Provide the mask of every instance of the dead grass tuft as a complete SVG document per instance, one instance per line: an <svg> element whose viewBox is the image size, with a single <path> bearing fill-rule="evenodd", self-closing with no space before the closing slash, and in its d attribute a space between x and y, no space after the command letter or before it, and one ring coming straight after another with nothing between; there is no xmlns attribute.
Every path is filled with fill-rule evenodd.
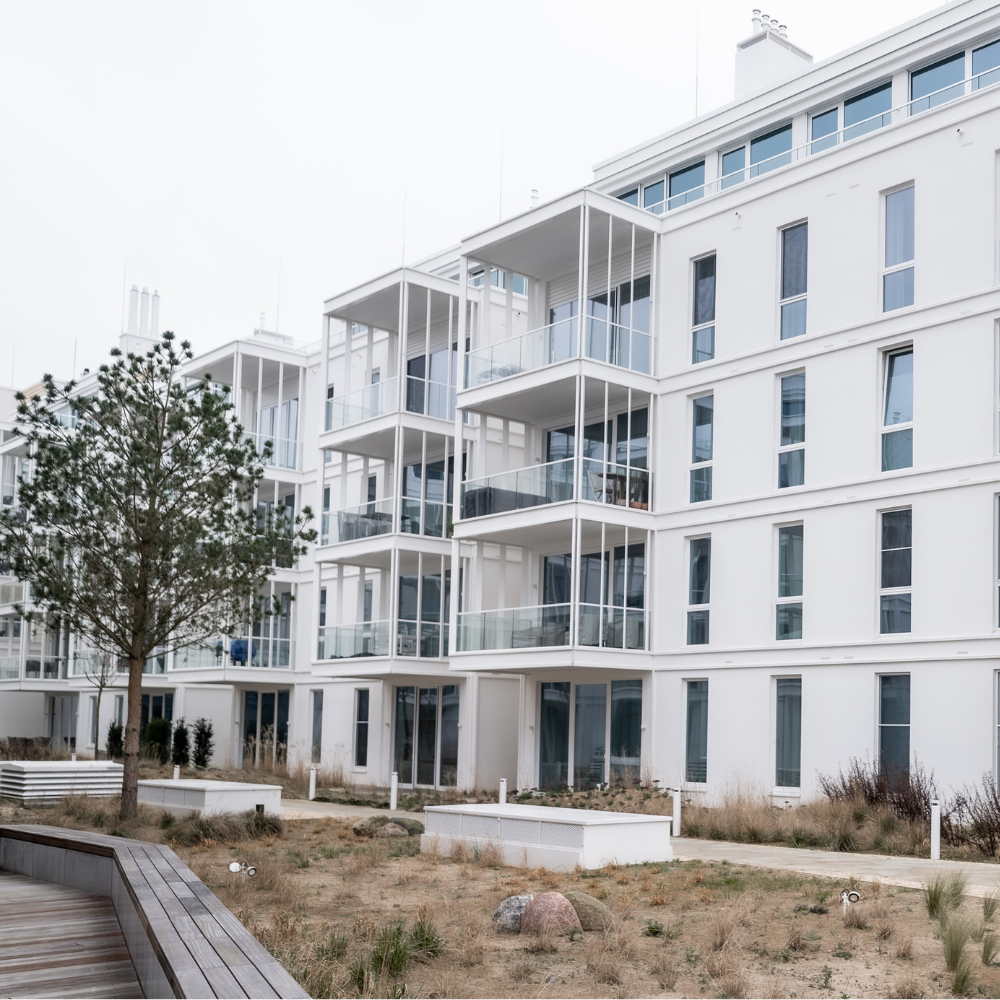
<svg viewBox="0 0 1000 1000"><path fill-rule="evenodd" d="M893 955L896 959L903 960L911 960L913 957L913 945L912 938L905 937L897 940L895 947L893 951Z"/></svg>
<svg viewBox="0 0 1000 1000"><path fill-rule="evenodd" d="M903 979L899 980L893 993L893 997L897 998L897 1000L918 1000L924 996L924 992L921 988L919 981L912 975L907 975Z"/></svg>
<svg viewBox="0 0 1000 1000"><path fill-rule="evenodd" d="M664 953L660 953L651 961L650 970L662 989L672 991L675 987L678 976L678 971L676 963L673 957Z"/></svg>
<svg viewBox="0 0 1000 1000"><path fill-rule="evenodd" d="M880 919L874 925L874 935L877 940L882 941L889 941L893 936L895 928L894 923L886 919Z"/></svg>

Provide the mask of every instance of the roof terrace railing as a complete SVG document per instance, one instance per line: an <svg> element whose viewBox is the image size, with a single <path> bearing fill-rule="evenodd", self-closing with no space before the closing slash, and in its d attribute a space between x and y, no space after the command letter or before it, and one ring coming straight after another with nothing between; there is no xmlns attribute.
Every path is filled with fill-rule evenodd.
<svg viewBox="0 0 1000 1000"><path fill-rule="evenodd" d="M847 143L889 125L903 121L936 107L1000 83L1000 68L996 68L949 85L936 91L830 133L816 137L803 145L780 153L724 175L714 180L643 207L650 213L660 215L761 176L777 168L801 161L817 154Z"/></svg>

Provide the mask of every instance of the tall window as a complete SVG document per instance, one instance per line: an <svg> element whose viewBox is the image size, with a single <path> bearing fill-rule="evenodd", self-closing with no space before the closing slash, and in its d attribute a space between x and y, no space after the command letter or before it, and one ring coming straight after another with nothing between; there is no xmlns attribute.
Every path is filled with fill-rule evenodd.
<svg viewBox="0 0 1000 1000"><path fill-rule="evenodd" d="M813 116L811 120L811 136L810 153L812 154L820 152L837 144L838 138L839 107L837 107Z"/></svg>
<svg viewBox="0 0 1000 1000"><path fill-rule="evenodd" d="M880 633L885 634L911 632L912 513L912 508L882 512L881 553Z"/></svg>
<svg viewBox="0 0 1000 1000"><path fill-rule="evenodd" d="M323 690L313 690L312 695L313 707L312 718L312 746L311 759L313 763L321 762L322 740L323 702Z"/></svg>
<svg viewBox="0 0 1000 1000"><path fill-rule="evenodd" d="M775 786L787 788L796 788L800 787L801 765L801 678L776 678L776 737Z"/></svg>
<svg viewBox="0 0 1000 1000"><path fill-rule="evenodd" d="M712 500L713 484L713 468L712 464L714 441L714 394L693 399L692 467L690 471L690 503Z"/></svg>
<svg viewBox="0 0 1000 1000"><path fill-rule="evenodd" d="M803 524L779 527L778 536L778 584L776 614L776 640L802 639L803 601Z"/></svg>
<svg viewBox="0 0 1000 1000"><path fill-rule="evenodd" d="M709 620L711 557L711 537L690 539L689 548L689 609L687 613L687 642L690 645L709 643Z"/></svg>
<svg viewBox="0 0 1000 1000"><path fill-rule="evenodd" d="M880 765L888 773L905 774L908 770L910 751L910 674L884 675L880 677L879 743Z"/></svg>
<svg viewBox="0 0 1000 1000"><path fill-rule="evenodd" d="M802 223L781 231L782 268L781 273L780 339L785 340L806 334L806 307L808 240L808 223Z"/></svg>
<svg viewBox="0 0 1000 1000"><path fill-rule="evenodd" d="M914 301L915 211L914 187L910 186L886 195L885 202L885 246L883 284L883 308L886 312L912 305Z"/></svg>
<svg viewBox="0 0 1000 1000"><path fill-rule="evenodd" d="M884 413L882 439L882 471L913 467L913 348L908 349L887 355L885 361Z"/></svg>
<svg viewBox="0 0 1000 1000"><path fill-rule="evenodd" d="M972 87L974 91L1000 81L1000 41L995 41L973 51L972 56Z"/></svg>
<svg viewBox="0 0 1000 1000"><path fill-rule="evenodd" d="M692 365L714 359L715 335L716 280L716 257L713 255L694 261L694 284L692 330Z"/></svg>
<svg viewBox="0 0 1000 1000"><path fill-rule="evenodd" d="M805 391L805 372L781 377L780 424L778 459L778 489L804 485Z"/></svg>
<svg viewBox="0 0 1000 1000"><path fill-rule="evenodd" d="M98 713L97 709L98 699L95 695L90 697L91 727L90 743L96 747L98 742Z"/></svg>
<svg viewBox="0 0 1000 1000"><path fill-rule="evenodd" d="M687 681L686 756L685 780L689 782L702 783L707 782L707 732L708 710L708 680L703 680Z"/></svg>

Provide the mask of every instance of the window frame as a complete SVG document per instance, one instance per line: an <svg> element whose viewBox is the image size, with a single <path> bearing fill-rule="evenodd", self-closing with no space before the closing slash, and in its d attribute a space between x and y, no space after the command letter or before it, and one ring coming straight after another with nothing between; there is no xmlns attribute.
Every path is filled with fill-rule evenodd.
<svg viewBox="0 0 1000 1000"><path fill-rule="evenodd" d="M771 708L772 712L771 731L772 791L772 795L783 797L801 797L802 785L802 721L801 717L802 689L803 678L801 672L792 674L776 674L771 676ZM778 712L778 689L779 681L799 680L800 715L799 736L799 786L777 785L777 768L778 760L777 756Z"/></svg>
<svg viewBox="0 0 1000 1000"><path fill-rule="evenodd" d="M803 458L803 482L799 484L786 486L780 486L781 464L781 456L796 451L806 452L807 440L805 430L803 436L803 441L791 443L786 445L781 445L783 405L783 383L785 379L801 375L805 379L806 371L804 366L792 370L776 373L776 437L777 441L774 474L775 492L782 493L792 490L805 488L804 465L804 454Z"/></svg>
<svg viewBox="0 0 1000 1000"><path fill-rule="evenodd" d="M915 426L915 412L909 421L903 421L897 424L885 424L888 400L891 359L909 353L914 357L914 381L915 379L915 345L911 342L886 347L881 350L881 391L879 395L878 428L878 453L877 458L880 476L905 474L914 468L913 453L913 433ZM910 430L911 452L911 462L909 466L903 466L892 469L882 469L885 435ZM911 400L911 407L915 409L915 391Z"/></svg>
<svg viewBox="0 0 1000 1000"><path fill-rule="evenodd" d="M752 144L757 141L785 131L789 132L790 140L794 143L793 122L789 120L779 124L773 123L753 134L747 136L743 141L723 148L718 151L718 184L721 191L764 175L791 162L791 157L796 147L792 144L787 151L783 151L756 163L751 163ZM724 174L724 158L743 149L743 167ZM761 171L760 164L787 155L789 159L783 162L777 162ZM739 179L733 179L740 175Z"/></svg>
<svg viewBox="0 0 1000 1000"><path fill-rule="evenodd" d="M689 307L690 325L690 341L691 351L687 366L693 368L705 363L716 360L716 337L718 286L718 254L713 250L691 258L691 275L689 285L691 298ZM714 278L712 312L712 320L696 324L698 265L704 261L714 260L715 273ZM711 342L712 348L710 356L695 362L695 342L698 335L711 330Z"/></svg>
<svg viewBox="0 0 1000 1000"><path fill-rule="evenodd" d="M877 595L876 610L875 633L879 640L901 636L909 638L913 636L912 623L913 565L913 504L902 504L877 510L876 524L878 557L876 563L876 591ZM882 587L884 552L889 551L899 551L899 549L883 549L884 514L910 510L910 585L891 587ZM882 623L882 597L910 596L910 630L905 632L883 632L881 627Z"/></svg>
<svg viewBox="0 0 1000 1000"><path fill-rule="evenodd" d="M915 180L911 179L880 192L880 228L881 232L879 262L879 281L878 298L880 315L898 314L904 310L915 308L916 302L916 203ZM914 236L913 257L908 260L886 265L886 258L888 231L888 198L909 189L913 189L913 226ZM913 300L908 304L886 309L885 289L887 276L903 273L907 270L913 270Z"/></svg>
<svg viewBox="0 0 1000 1000"><path fill-rule="evenodd" d="M371 731L371 718L372 700L370 687L356 687L354 693L352 719L352 772L368 772L368 759L371 749L370 743ZM362 766L357 763L360 729L359 725L365 725L365 762ZM359 719L361 700L360 696L363 690L368 695L367 704L367 719L363 721Z"/></svg>
<svg viewBox="0 0 1000 1000"><path fill-rule="evenodd" d="M714 387L709 391L700 393L690 397L690 404L689 408L691 452L692 458L689 463L689 504L713 502L714 494L714 472L710 471L708 475L708 496L700 500L693 500L694 472L706 469L714 470L714 441L715 413L714 400L715 392ZM712 456L708 459L694 462L695 432L696 434L695 409L698 401L709 397L712 398Z"/></svg>
<svg viewBox="0 0 1000 1000"><path fill-rule="evenodd" d="M777 286L778 314L777 319L778 341L782 343L809 335L808 322L808 267L809 221L807 216L778 228L778 259ZM786 234L801 227L806 227L806 291L785 297L783 295L785 252L785 238ZM806 319L803 331L798 334L793 334L787 337L783 337L783 314L786 306L790 306L800 302L806 303Z"/></svg>
<svg viewBox="0 0 1000 1000"><path fill-rule="evenodd" d="M684 647L701 646L709 647L711 643L711 586L712 564L712 533L704 533L686 538L687 558L685 562L687 598L685 605L684 632ZM693 543L705 540L709 543L708 554L708 601L698 604L691 604L691 577L693 569ZM705 614L705 630L706 638L705 642L691 643L690 638L691 634L692 614Z"/></svg>
<svg viewBox="0 0 1000 1000"><path fill-rule="evenodd" d="M804 528L804 521L800 519L794 521L774 523L773 559L774 571L772 575L774 591L772 601L774 611L772 644L782 646L803 641L804 635L805 603ZM802 528L802 583L798 594L781 595L780 579L781 575L781 532L794 527ZM778 633L777 619L779 608L789 605L798 605L800 610L800 636L796 638L779 638Z"/></svg>
<svg viewBox="0 0 1000 1000"><path fill-rule="evenodd" d="M882 723L883 691L883 678L899 676L909 677L910 682L908 711L910 720L904 725L908 732L908 766L913 757L912 732L913 727L912 718L912 670L897 671L889 670L876 672L875 677L876 688L875 693L875 741L877 766L881 771L883 754L882 741L883 727L902 728L902 723Z"/></svg>
<svg viewBox="0 0 1000 1000"><path fill-rule="evenodd" d="M685 754L683 787L695 790L703 790L707 788L707 764L709 741L708 737L709 723L708 698L710 690L708 677L695 677L683 677L684 691L684 697L681 701L683 716L683 723L681 730L684 735L684 750ZM688 759L689 739L689 725L690 687L692 683L704 684L706 693L705 702L705 781L690 780L688 776L690 763Z"/></svg>

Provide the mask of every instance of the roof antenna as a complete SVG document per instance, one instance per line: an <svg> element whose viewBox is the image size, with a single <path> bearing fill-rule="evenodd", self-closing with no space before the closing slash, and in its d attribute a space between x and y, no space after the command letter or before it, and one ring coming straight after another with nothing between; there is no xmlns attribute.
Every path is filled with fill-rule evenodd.
<svg viewBox="0 0 1000 1000"><path fill-rule="evenodd" d="M698 94L699 72L700 24L700 6L696 1L695 5L696 11L696 34L695 57L694 105L694 116L696 120L698 116Z"/></svg>

